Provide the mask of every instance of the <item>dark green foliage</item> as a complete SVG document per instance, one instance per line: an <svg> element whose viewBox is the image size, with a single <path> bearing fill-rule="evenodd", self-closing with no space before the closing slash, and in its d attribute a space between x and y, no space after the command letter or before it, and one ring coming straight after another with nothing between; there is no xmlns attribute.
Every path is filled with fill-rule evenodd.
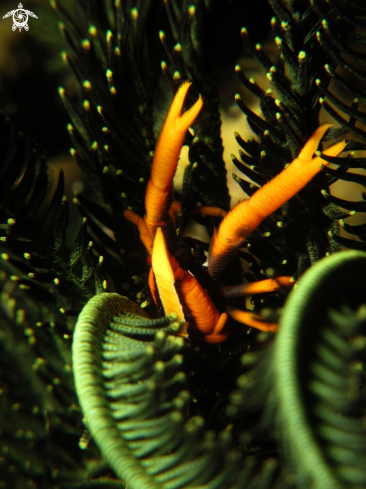
<svg viewBox="0 0 366 489"><path fill-rule="evenodd" d="M68 221L68 207L64 191L64 177L61 171L56 189L50 203L45 205L45 199L52 184L53 175L47 167L43 150L21 133L11 135L12 129L10 123L1 115L1 133L0 138L3 142L1 166L1 196L0 200L1 210L1 222L9 225L2 229L0 245L3 260L8 263L6 269L19 276L17 280L36 294L41 294L42 288L47 293L44 283L56 285L61 295L69 298L68 307L81 309L84 303L97 292L103 289L104 278L88 245L85 222L83 222L73 248L69 250L65 243L65 234Z"/></svg>
<svg viewBox="0 0 366 489"><path fill-rule="evenodd" d="M197 203L229 208L220 126L218 82L238 51L237 45L229 54L228 28L240 2L211 0L78 1L70 10L66 2L52 3L60 19L60 30L68 47L62 56L74 78L75 88L58 89L69 118L70 151L85 174L85 189L73 199L83 217L80 223L74 218L64 196L64 179L62 171L53 195L49 198L53 177L40 146L14 129L4 117L0 118L0 251L1 255L0 364L0 488L85 488L94 487L231 489L358 488L365 487L364 376L365 345L364 254L349 251L327 258L305 276L287 302L287 292L256 295L253 306L271 321L282 320L278 336L252 332L232 321L229 341L217 347L181 338L183 326L170 317L160 317L153 305L146 307L152 319L133 301L151 303L145 250L134 227L122 216L126 207L144 216L145 196L157 136L171 98L183 80L192 80L187 107L201 94L205 104L187 139L190 164L185 171L182 195L173 194L183 204L177 226L182 234ZM264 279L267 273L300 277L311 265L342 247L365 251L365 224L350 225L346 218L366 210L364 194L350 201L332 195L329 186L339 179L365 186L366 180L356 169L365 169L365 133L361 127L366 120L361 104L365 102L365 9L360 2L345 0L270 0L277 50L271 54L253 41L258 20L240 31L247 50L263 68L273 88L265 91L238 66L235 70L241 83L260 102L259 116L238 96L236 100L256 138L246 139L235 132L240 157L233 157L238 169L255 183L234 177L248 196L271 179L297 156L318 125L322 106L341 125L328 131L318 150L350 133L346 157L323 157L338 166L325 169L297 195L260 225L238 254L249 264L250 274L234 264L219 277L227 284ZM195 263L198 279L207 284L206 274L200 265L209 246L187 237L177 240L177 253ZM195 217L212 234L220 218ZM222 298L214 297L220 310L224 308ZM245 300L234 299L232 303L245 307ZM71 368L71 342L76 393ZM349 236L339 235L340 224Z"/></svg>
<svg viewBox="0 0 366 489"><path fill-rule="evenodd" d="M342 100L331 95L328 89L331 79L329 66L335 73L334 49L327 43L319 43L319 32L315 35L314 26L319 27L317 16L322 19L319 5L325 8L325 2L313 1L310 6L305 2L281 2L273 0L271 4L276 15L271 21L279 54L274 59L267 56L259 44L254 45L246 28L241 29L243 40L252 54L262 66L273 87L265 91L260 88L253 79L249 80L238 66L236 70L243 85L259 99L262 117L256 115L238 98L238 102L258 140L245 141L237 134L237 141L245 152L239 151L241 163L235 156L233 161L240 171L255 182L255 187L236 177L245 192L251 195L257 186L262 186L281 170L298 155L303 145L319 124L319 113L322 106L329 107L324 101L324 93L344 111ZM261 259L263 268L275 266L280 274L294 273L294 265L297 260L297 276L301 275L308 266L326 254L339 250L341 245L351 248L360 249L361 244L339 236L337 220L351 215L339 210L335 213L335 207L326 206L319 189L328 202L352 211L361 211L360 206L331 197L326 188L338 179L349 181L350 177L345 172L347 168L362 168L365 164L365 158L342 158L328 158L324 159L342 165L337 171L327 169L311 181L300 193L264 222L248 240L251 252ZM346 130L334 129L331 137L342 138L358 119L361 123L364 115L354 106L351 112L345 111L350 117L350 122L335 118ZM348 25L341 22L337 27L338 39L345 43L354 37ZM333 2L328 2L326 9L330 18L334 19ZM362 235L362 230L355 229L353 234ZM354 150L364 149L362 145L355 145ZM361 77L359 70L355 70L354 74ZM352 176L359 179L362 183L362 176ZM262 240L265 235L270 236L267 240ZM361 42L362 34L356 38ZM345 8L345 2L338 2Z"/></svg>

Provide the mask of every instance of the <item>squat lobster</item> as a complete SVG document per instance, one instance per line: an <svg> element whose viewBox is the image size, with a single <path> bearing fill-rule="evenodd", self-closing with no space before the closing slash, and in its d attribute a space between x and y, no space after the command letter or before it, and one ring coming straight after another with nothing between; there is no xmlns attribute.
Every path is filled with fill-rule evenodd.
<svg viewBox="0 0 366 489"><path fill-rule="evenodd" d="M260 317L248 311L239 310L229 306L220 314L206 290L190 271L182 269L175 257L170 254L167 244L176 239L174 224L174 214L180 210L180 204L172 201L173 179L177 166L180 152L186 132L193 123L201 110L203 104L201 96L191 108L182 114L183 104L191 83L187 81L181 85L171 105L159 138L154 156L150 179L148 183L145 201L146 212L144 219L130 210L124 211L124 216L138 227L141 239L150 255L152 266L149 277L149 286L155 303L162 306L166 315L175 312L178 318L187 321L189 335L211 343L219 343L225 341L228 336L227 320L229 315L237 321L264 331L277 331L278 324L265 322ZM291 198L309 182L320 170L320 164L329 164L319 156L312 157L330 124L324 124L315 131L303 148L298 156L287 168L258 190L250 198L239 203L228 213L218 208L202 206L196 208L196 213L223 217L221 224L214 234L209 245L208 266L208 273L211 278L215 279L243 244L247 236L259 226L261 222ZM234 287L221 287L224 297L235 297L240 295L275 291L282 286L291 286L290 277L280 277ZM324 151L326 156L338 156L347 145L343 140Z"/></svg>

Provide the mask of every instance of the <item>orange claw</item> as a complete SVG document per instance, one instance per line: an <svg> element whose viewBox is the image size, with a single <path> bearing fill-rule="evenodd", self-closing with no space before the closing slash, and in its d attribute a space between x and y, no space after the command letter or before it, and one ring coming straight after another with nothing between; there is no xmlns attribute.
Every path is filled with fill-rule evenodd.
<svg viewBox="0 0 366 489"><path fill-rule="evenodd" d="M324 124L317 129L309 139L297 158L279 174L253 194L251 198L237 204L223 220L211 240L208 263L208 271L211 276L217 276L225 265L230 261L252 231L258 227L263 220L274 212L304 187L321 169L321 164L325 165L329 164L319 156L311 158L319 143L328 128L333 126L329 124ZM342 141L325 150L324 154L328 156L338 156L344 149L346 142Z"/></svg>
<svg viewBox="0 0 366 489"><path fill-rule="evenodd" d="M152 239L154 238L157 227L162 226L170 219L169 212L171 204L171 199L173 187L172 182L177 167L179 156L186 132L193 123L201 110L203 103L201 95L192 107L182 114L183 104L191 83L186 81L180 87L173 100L164 124L155 150L150 179L147 186L145 205L146 210L145 221Z"/></svg>

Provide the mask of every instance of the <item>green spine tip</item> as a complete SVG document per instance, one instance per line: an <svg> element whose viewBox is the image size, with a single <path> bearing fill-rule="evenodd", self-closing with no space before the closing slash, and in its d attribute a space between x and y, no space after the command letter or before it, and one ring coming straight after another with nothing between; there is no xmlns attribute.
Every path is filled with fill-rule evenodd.
<svg viewBox="0 0 366 489"><path fill-rule="evenodd" d="M85 111L89 111L90 109L90 104L89 100L85 99L83 102L83 107Z"/></svg>
<svg viewBox="0 0 366 489"><path fill-rule="evenodd" d="M131 18L133 21L137 21L138 19L138 10L135 6L134 8L132 8L130 12L131 14Z"/></svg>
<svg viewBox="0 0 366 489"><path fill-rule="evenodd" d="M81 42L82 47L87 50L90 50L91 46L89 39L83 39Z"/></svg>
<svg viewBox="0 0 366 489"><path fill-rule="evenodd" d="M71 156L75 157L77 153L75 149L74 148L70 148L70 151L69 149Z"/></svg>
<svg viewBox="0 0 366 489"><path fill-rule="evenodd" d="M120 56L121 54L120 50L117 46L116 48L115 46L114 53L116 56Z"/></svg>
<svg viewBox="0 0 366 489"><path fill-rule="evenodd" d="M181 75L179 71L176 70L173 75L173 79L175 80L179 80L181 79Z"/></svg>
<svg viewBox="0 0 366 489"><path fill-rule="evenodd" d="M104 258L102 255L100 256L99 257L98 263L101 265L103 263L104 259Z"/></svg>
<svg viewBox="0 0 366 489"><path fill-rule="evenodd" d="M174 49L174 51L178 52L182 52L182 45L180 43L176 43L178 44L175 44Z"/></svg>
<svg viewBox="0 0 366 489"><path fill-rule="evenodd" d="M165 37L165 35L164 31L160 30L159 33L159 37L161 41L163 41Z"/></svg>
<svg viewBox="0 0 366 489"><path fill-rule="evenodd" d="M59 285L60 284L60 280L57 278L56 278L53 280L55 285Z"/></svg>
<svg viewBox="0 0 366 489"><path fill-rule="evenodd" d="M89 34L93 36L94 37L98 36L97 35L97 29L94 25L90 25L88 30Z"/></svg>
<svg viewBox="0 0 366 489"><path fill-rule="evenodd" d="M58 90L60 96L63 97L64 97L66 92L65 91L63 87L59 87Z"/></svg>
<svg viewBox="0 0 366 489"><path fill-rule="evenodd" d="M91 144L90 149L93 149L91 150L96 151L98 148L98 143L99 142L95 141Z"/></svg>
<svg viewBox="0 0 366 489"><path fill-rule="evenodd" d="M107 30L106 34L106 38L107 42L110 42L113 38L113 34L111 30Z"/></svg>
<svg viewBox="0 0 366 489"><path fill-rule="evenodd" d="M188 12L190 16L193 16L195 13L195 5L192 5L188 7Z"/></svg>
<svg viewBox="0 0 366 489"><path fill-rule="evenodd" d="M117 93L117 91L113 85L110 89L110 91L112 95L116 95Z"/></svg>
<svg viewBox="0 0 366 489"><path fill-rule="evenodd" d="M84 80L83 85L84 88L88 90L91 90L92 88L92 86L89 80Z"/></svg>
<svg viewBox="0 0 366 489"><path fill-rule="evenodd" d="M14 218L10 218L7 220L7 224L10 226L12 226L16 224L16 220Z"/></svg>

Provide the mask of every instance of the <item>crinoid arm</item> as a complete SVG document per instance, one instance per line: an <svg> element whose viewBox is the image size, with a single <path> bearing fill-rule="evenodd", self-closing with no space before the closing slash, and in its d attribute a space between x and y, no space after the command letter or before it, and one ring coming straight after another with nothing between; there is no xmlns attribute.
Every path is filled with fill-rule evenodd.
<svg viewBox="0 0 366 489"><path fill-rule="evenodd" d="M324 124L315 131L297 157L288 167L253 194L251 198L241 202L234 207L222 221L218 230L214 235L210 244L208 272L212 277L217 276L226 264L230 261L249 235L259 226L261 222L299 192L321 169L321 164L329 164L319 156L312 157L325 133L332 125ZM338 156L344 149L347 144L344 140L324 150L324 155L329 156Z"/></svg>

